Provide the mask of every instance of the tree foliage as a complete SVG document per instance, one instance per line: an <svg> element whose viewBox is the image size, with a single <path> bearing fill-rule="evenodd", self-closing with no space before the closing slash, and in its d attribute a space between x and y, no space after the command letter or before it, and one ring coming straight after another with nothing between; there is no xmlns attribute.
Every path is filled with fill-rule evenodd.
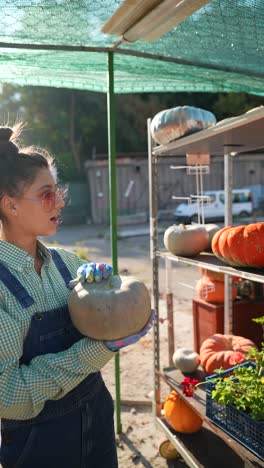
<svg viewBox="0 0 264 468"><path fill-rule="evenodd" d="M84 177L83 165L84 161L107 153L108 144L107 139L107 104L106 95L85 91L39 87L20 87L4 84L2 88L0 107L2 118L2 123L13 123L18 120L22 120L28 123L24 136L26 144L35 144L47 148L56 158L62 180L75 180ZM162 110L177 106L190 105L210 110L215 114L218 120L243 113L251 108L264 104L264 98L243 93L158 93L116 95L116 133L117 153L122 154L134 152L147 152L147 144L146 121L149 117L153 118L156 113Z"/></svg>

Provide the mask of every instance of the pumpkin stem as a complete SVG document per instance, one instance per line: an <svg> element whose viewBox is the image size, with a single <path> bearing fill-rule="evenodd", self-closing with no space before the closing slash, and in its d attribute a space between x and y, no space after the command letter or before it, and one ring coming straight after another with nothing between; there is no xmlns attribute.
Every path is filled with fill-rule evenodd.
<svg viewBox="0 0 264 468"><path fill-rule="evenodd" d="M202 381L198 383L195 385L195 388L199 386L207 383L206 381Z"/></svg>

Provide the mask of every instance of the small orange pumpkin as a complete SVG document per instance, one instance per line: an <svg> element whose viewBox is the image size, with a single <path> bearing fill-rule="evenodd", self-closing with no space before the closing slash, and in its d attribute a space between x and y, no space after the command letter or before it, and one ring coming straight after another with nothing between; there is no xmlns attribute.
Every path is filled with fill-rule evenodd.
<svg viewBox="0 0 264 468"><path fill-rule="evenodd" d="M179 396L175 390L172 390L168 396L164 404L164 410L166 419L170 426L177 432L190 434L197 432L201 428L203 421L201 417Z"/></svg>
<svg viewBox="0 0 264 468"><path fill-rule="evenodd" d="M205 370L209 375L214 373L215 370L221 368L226 369L230 368L230 359L236 352L240 352L245 356L249 350L249 349L256 346L252 341L244 337L232 335L214 334L203 342L200 351L200 360L201 364Z"/></svg>

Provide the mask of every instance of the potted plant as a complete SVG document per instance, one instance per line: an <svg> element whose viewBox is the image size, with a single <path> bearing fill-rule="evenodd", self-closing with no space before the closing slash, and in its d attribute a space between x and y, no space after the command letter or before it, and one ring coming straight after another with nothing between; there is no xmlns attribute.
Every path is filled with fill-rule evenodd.
<svg viewBox="0 0 264 468"><path fill-rule="evenodd" d="M250 349L246 358L240 353L236 353L230 365L238 364L226 370L221 369L217 370L215 374L206 378L206 415L213 423L229 434L263 460L264 460L264 370L264 346L260 351L255 348Z"/></svg>

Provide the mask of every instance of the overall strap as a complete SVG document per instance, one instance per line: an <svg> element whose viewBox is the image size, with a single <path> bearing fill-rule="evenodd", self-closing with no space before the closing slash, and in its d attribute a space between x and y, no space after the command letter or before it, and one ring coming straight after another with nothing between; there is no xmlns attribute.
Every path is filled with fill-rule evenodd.
<svg viewBox="0 0 264 468"><path fill-rule="evenodd" d="M19 302L23 308L27 308L33 304L34 302L33 298L30 296L26 290L18 280L5 266L0 263L0 279L8 289L15 297Z"/></svg>
<svg viewBox="0 0 264 468"><path fill-rule="evenodd" d="M67 287L68 287L69 283L72 279L72 276L69 270L59 254L57 250L53 248L49 248L50 251L54 262L61 275L64 280Z"/></svg>

